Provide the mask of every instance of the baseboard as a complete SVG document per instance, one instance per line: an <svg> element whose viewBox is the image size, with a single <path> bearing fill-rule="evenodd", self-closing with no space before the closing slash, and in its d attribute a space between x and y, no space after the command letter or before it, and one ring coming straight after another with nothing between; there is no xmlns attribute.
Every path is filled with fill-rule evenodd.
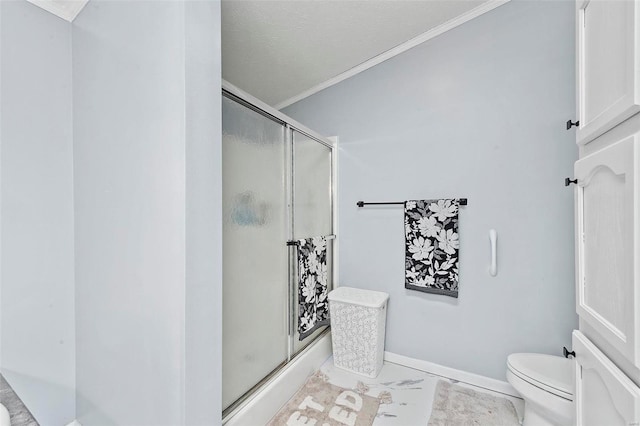
<svg viewBox="0 0 640 426"><path fill-rule="evenodd" d="M331 343L331 336L330 332L321 337L307 348L289 364L276 376L269 381L254 397L238 410L223 420L224 426L237 426L266 424L277 412L295 393L304 383L310 375L317 371L320 367L332 354Z"/></svg>
<svg viewBox="0 0 640 426"><path fill-rule="evenodd" d="M77 421L79 420L75 420L71 422L67 425L65 426L82 426L80 422Z"/></svg>
<svg viewBox="0 0 640 426"><path fill-rule="evenodd" d="M519 398L522 398L517 391L507 382L463 371L426 361L408 357L385 351L384 356L384 360L388 362L404 366L432 374L457 381L488 390Z"/></svg>

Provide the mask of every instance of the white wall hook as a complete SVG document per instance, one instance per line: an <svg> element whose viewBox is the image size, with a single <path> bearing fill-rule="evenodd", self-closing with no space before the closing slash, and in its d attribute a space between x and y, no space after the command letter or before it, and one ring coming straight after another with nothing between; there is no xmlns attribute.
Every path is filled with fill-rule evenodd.
<svg viewBox="0 0 640 426"><path fill-rule="evenodd" d="M491 260L489 272L491 276L497 276L497 233L495 229L491 229L489 232L490 243L491 249Z"/></svg>

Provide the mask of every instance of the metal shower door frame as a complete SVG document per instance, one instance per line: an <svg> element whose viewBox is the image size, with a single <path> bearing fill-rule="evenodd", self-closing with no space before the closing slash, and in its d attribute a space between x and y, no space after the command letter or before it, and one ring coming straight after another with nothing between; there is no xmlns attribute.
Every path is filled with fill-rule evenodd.
<svg viewBox="0 0 640 426"><path fill-rule="evenodd" d="M222 85L223 95L245 106L250 109L283 125L285 129L285 176L284 180L287 218L286 217L287 240L293 240L295 228L295 178L294 131L328 148L330 157L330 185L329 189L331 234L335 232L336 227L335 206L336 183L335 174L335 146L329 140L231 84L223 80ZM295 337L296 323L295 312L296 280L296 255L295 246L290 246L288 254L288 337L287 360L260 381L251 389L223 412L223 423L244 407L250 398L254 394L276 377L286 366L309 346L309 345L295 352ZM335 269L336 263L335 255L337 246L335 237L332 246L332 269ZM326 330L312 340L315 341L325 334ZM333 283L335 286L335 274L332 270Z"/></svg>

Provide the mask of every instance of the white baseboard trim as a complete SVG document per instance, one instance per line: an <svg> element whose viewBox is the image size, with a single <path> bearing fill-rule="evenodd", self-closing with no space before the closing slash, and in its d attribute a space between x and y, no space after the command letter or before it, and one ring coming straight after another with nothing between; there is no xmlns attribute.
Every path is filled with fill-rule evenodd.
<svg viewBox="0 0 640 426"><path fill-rule="evenodd" d="M237 426L266 424L277 412L295 393L302 386L309 376L315 372L332 355L331 340L330 331L314 342L281 371L278 375L274 377L241 408L222 421L224 426Z"/></svg>
<svg viewBox="0 0 640 426"><path fill-rule="evenodd" d="M432 374L451 379L484 389L500 393L517 398L521 398L518 392L507 382L444 366L430 362L396 354L385 350L384 355L384 360L388 362L404 366Z"/></svg>
<svg viewBox="0 0 640 426"><path fill-rule="evenodd" d="M75 420L71 422L67 425L65 426L82 426L80 422L77 421L79 420Z"/></svg>

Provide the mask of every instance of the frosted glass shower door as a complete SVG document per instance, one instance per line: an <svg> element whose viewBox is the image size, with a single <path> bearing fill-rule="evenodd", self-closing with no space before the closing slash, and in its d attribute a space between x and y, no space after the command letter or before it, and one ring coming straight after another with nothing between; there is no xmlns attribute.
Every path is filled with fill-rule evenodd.
<svg viewBox="0 0 640 426"><path fill-rule="evenodd" d="M223 97L223 257L223 409L227 408L288 359L288 252L286 244L288 224L287 203L285 188L286 159L285 126L227 97Z"/></svg>
<svg viewBox="0 0 640 426"><path fill-rule="evenodd" d="M293 147L293 229L294 239L333 235L332 204L332 155L331 148L293 129L292 133ZM296 287L292 292L294 299L294 310L295 331L293 347L295 353L313 341L326 327L322 327L302 341L299 340L299 334L297 330L298 304L298 292ZM327 246L327 260L328 282L329 289L332 289L333 253L333 240L329 240ZM292 281L297 287L297 280Z"/></svg>

